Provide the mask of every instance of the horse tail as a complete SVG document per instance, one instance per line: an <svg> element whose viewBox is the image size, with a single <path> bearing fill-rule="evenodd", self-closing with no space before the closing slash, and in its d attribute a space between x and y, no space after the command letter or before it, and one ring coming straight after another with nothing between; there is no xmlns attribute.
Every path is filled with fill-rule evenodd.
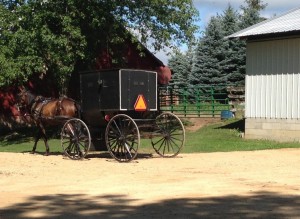
<svg viewBox="0 0 300 219"><path fill-rule="evenodd" d="M81 119L81 107L79 103L73 99L66 97L62 97L58 100L57 101L57 115L65 116L68 117L73 118L77 118Z"/></svg>
<svg viewBox="0 0 300 219"><path fill-rule="evenodd" d="M77 114L77 118L81 119L81 105L76 101L74 101L74 103L76 110Z"/></svg>

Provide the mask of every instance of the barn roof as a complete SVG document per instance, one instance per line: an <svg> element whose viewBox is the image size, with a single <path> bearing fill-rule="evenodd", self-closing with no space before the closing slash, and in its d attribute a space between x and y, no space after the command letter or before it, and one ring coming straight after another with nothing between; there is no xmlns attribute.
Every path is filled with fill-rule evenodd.
<svg viewBox="0 0 300 219"><path fill-rule="evenodd" d="M227 38L244 38L256 36L256 37L269 35L272 34L288 34L286 33L292 34L296 32L296 33L300 31L300 7L293 9L281 15L274 17L242 30L235 33L231 35L227 36Z"/></svg>

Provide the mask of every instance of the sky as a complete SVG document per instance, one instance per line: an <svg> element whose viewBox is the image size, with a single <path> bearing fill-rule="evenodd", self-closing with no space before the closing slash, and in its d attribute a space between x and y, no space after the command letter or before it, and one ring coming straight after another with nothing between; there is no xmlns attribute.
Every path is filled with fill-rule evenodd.
<svg viewBox="0 0 300 219"><path fill-rule="evenodd" d="M211 17L218 14L222 14L229 4L235 9L239 11L241 5L245 5L244 0L193 0L195 7L199 11L200 15L200 21L196 24L200 27L200 31L203 31L207 23ZM261 12L261 16L266 18L270 18L276 15L280 15L290 10L295 8L300 7L300 2L297 0L263 0L263 4L264 3L268 4L266 8ZM167 65L170 57L163 51L155 53L155 56L160 59L163 63Z"/></svg>

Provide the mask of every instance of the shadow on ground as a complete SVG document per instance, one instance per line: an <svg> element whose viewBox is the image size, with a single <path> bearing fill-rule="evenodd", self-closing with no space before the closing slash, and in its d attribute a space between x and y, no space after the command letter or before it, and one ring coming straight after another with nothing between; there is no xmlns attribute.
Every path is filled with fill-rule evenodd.
<svg viewBox="0 0 300 219"><path fill-rule="evenodd" d="M262 191L248 196L231 196L208 198L188 198L164 200L160 202L142 205L135 205L135 200L131 199L126 196L118 195L96 196L90 196L79 194L75 194L69 195L65 194L61 194L42 196L33 196L24 202L16 204L0 210L0 218L17 218L21 219L26 218L31 218L30 213L35 212L34 218L78 218L80 219L93 218L150 218L242 218L297 218L300 214L300 196L290 196Z"/></svg>
<svg viewBox="0 0 300 219"><path fill-rule="evenodd" d="M28 127L24 128L20 128L12 131L8 131L1 133L0 134L0 139L2 147L7 146L14 144L18 144L34 140L38 130L36 127ZM56 128L47 128L47 135L48 139L51 139L56 138L60 139L60 130Z"/></svg>
<svg viewBox="0 0 300 219"><path fill-rule="evenodd" d="M108 161L113 161L118 162L111 156L109 152L105 151L93 151L88 153L82 160L92 160L98 158L102 159L102 158L107 160ZM129 162L138 162L139 159L145 159L156 158L150 153L138 153L136 158ZM60 156L64 159L67 159L72 160L72 159L68 157L62 152L56 151L58 152L50 152L49 156ZM36 155L41 156L45 156L45 151L41 152L42 151L37 151L33 154ZM32 152L28 150L27 151L23 151L20 153L25 153L32 154ZM160 158L160 156L155 156L158 158ZM180 156L177 157L180 158Z"/></svg>
<svg viewBox="0 0 300 219"><path fill-rule="evenodd" d="M236 129L242 132L245 132L245 119L240 119L242 120L238 120L234 122L230 123L220 127L217 128L219 129Z"/></svg>

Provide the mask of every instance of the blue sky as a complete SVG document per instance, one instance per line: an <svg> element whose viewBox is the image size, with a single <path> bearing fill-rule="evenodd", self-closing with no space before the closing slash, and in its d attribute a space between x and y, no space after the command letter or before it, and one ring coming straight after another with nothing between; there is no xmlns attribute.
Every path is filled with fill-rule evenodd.
<svg viewBox="0 0 300 219"><path fill-rule="evenodd" d="M198 10L200 14L200 21L198 24L200 28L200 31L203 31L207 23L211 17L222 13L226 8L229 4L238 11L239 11L241 5L245 5L243 0L193 0L195 6ZM295 8L300 7L300 2L297 0L263 0L263 2L268 4L264 11L261 12L261 16L268 18L272 17L275 15L279 15L284 13L290 10ZM155 54L160 60L167 64L168 57L165 52L162 51Z"/></svg>

